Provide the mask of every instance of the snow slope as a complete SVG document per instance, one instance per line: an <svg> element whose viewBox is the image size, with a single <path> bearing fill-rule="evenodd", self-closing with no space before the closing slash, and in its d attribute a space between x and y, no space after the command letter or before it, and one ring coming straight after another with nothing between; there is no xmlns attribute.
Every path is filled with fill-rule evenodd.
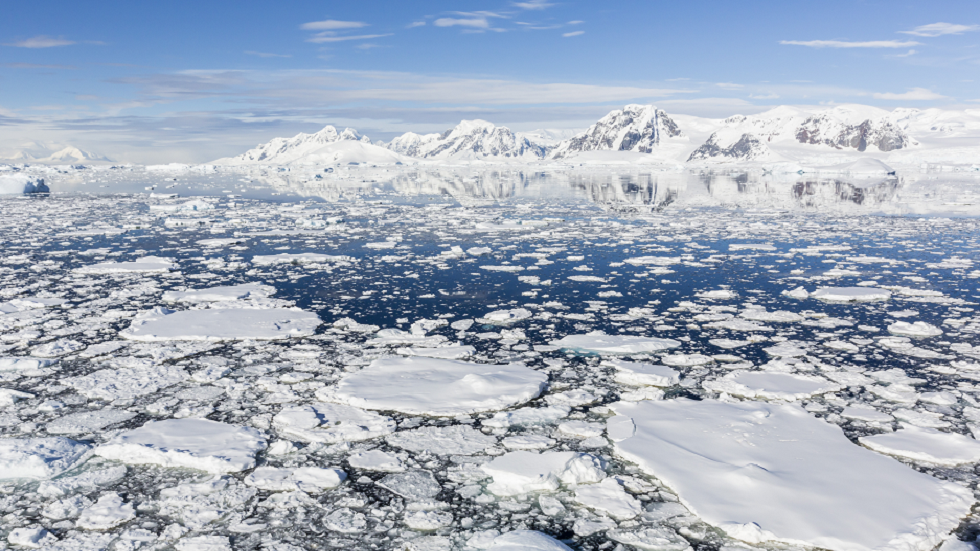
<svg viewBox="0 0 980 551"><path fill-rule="evenodd" d="M220 159L213 163L218 165L265 164L327 164L359 162L390 164L407 161L404 157L386 149L372 144L367 137L363 137L353 129L347 128L339 133L335 127L328 125L318 132L311 134L301 133L291 138L275 138L266 144L262 144L236 157Z"/></svg>

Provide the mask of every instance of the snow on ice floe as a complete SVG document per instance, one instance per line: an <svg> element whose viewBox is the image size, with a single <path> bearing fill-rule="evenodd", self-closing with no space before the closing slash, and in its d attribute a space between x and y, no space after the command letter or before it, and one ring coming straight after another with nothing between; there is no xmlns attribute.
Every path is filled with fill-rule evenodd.
<svg viewBox="0 0 980 551"><path fill-rule="evenodd" d="M141 427L121 433L95 449L96 455L109 459L138 464L152 463L168 467L178 467L202 470L213 473L238 472L252 468L255 464L255 455L266 447L266 441L259 431L253 428L236 426L204 419L170 419L148 422Z"/></svg>
<svg viewBox="0 0 980 551"><path fill-rule="evenodd" d="M931 428L925 428L906 424L902 429L891 433L872 435L859 438L861 443L871 449L884 454L899 456L922 462L952 466L965 463L975 463L980 461L980 442L970 437L955 433L942 432Z"/></svg>
<svg viewBox="0 0 980 551"><path fill-rule="evenodd" d="M155 312L133 321L130 327L120 332L120 336L132 340L148 342L178 340L203 341L218 341L251 339L260 340L279 340L299 337L310 336L322 322L316 314L296 309L226 309L211 309Z"/></svg>
<svg viewBox="0 0 980 551"><path fill-rule="evenodd" d="M557 540L541 532L528 530L514 530L495 537L490 546L486 548L489 551L573 551L569 547Z"/></svg>
<svg viewBox="0 0 980 551"><path fill-rule="evenodd" d="M320 264L334 262L343 262L350 261L352 257L333 255L328 255L317 253L284 253L275 255L257 255L252 258L252 263L256 265L267 266L281 264L289 264L293 263L304 264Z"/></svg>
<svg viewBox="0 0 980 551"><path fill-rule="evenodd" d="M339 443L366 440L393 433L397 425L393 419L373 412L346 405L327 403L315 403L310 405L285 407L272 419L272 425L281 436L305 442Z"/></svg>
<svg viewBox="0 0 980 551"><path fill-rule="evenodd" d="M514 451L505 454L481 466L482 470L494 480L486 488L491 492L500 496L509 496L541 491L555 491L563 484L571 485L597 483L605 477L606 463L601 459L589 454L574 452L549 452L537 453L526 451Z"/></svg>
<svg viewBox="0 0 980 551"><path fill-rule="evenodd" d="M58 362L58 359L26 357L0 357L0 372L11 371L11 372L36 370L50 366Z"/></svg>
<svg viewBox="0 0 980 551"><path fill-rule="evenodd" d="M330 468L311 467L281 468L264 466L257 468L243 480L245 484L262 490L279 492L286 491L302 491L313 494L338 487L346 478L346 473L340 469Z"/></svg>
<svg viewBox="0 0 980 551"><path fill-rule="evenodd" d="M968 489L919 473L896 461L852 444L837 427L815 418L794 404L738 403L680 400L613 404L612 408L619 416L609 420L626 419L635 427L632 435L614 441L617 454L635 463L676 492L685 505L703 520L722 529L732 537L753 543L771 540L824 548L836 551L909 550L927 551L941 542L969 511L974 498Z"/></svg>
<svg viewBox="0 0 980 551"><path fill-rule="evenodd" d="M547 375L527 368L522 362L503 365L491 365L424 357L392 357L373 360L370 365L356 372L344 375L330 400L367 409L396 411L409 414L448 416L498 410L524 403L537 397L547 387Z"/></svg>
<svg viewBox="0 0 980 551"><path fill-rule="evenodd" d="M277 291L274 287L266 285L251 283L253 284L244 284L183 291L168 291L163 294L162 301L170 303L199 303L233 301L254 298L268 298Z"/></svg>
<svg viewBox="0 0 980 551"><path fill-rule="evenodd" d="M570 335L558 340L551 341L551 345L564 349L580 352L617 355L623 355L662 351L680 346L681 342L671 339L623 335L586 334L588 335Z"/></svg>
<svg viewBox="0 0 980 551"><path fill-rule="evenodd" d="M132 419L137 414L127 411L104 408L106 409L71 413L56 419L46 425L45 429L49 434L68 435L93 433L106 427Z"/></svg>
<svg viewBox="0 0 980 551"><path fill-rule="evenodd" d="M369 450L352 454L348 458L348 463L356 469L385 472L402 472L406 469L403 462L398 456L379 450Z"/></svg>
<svg viewBox="0 0 980 551"><path fill-rule="evenodd" d="M911 322L898 321L888 326L888 332L895 335L920 338L925 338L938 336L943 334L943 331L937 327L922 321Z"/></svg>
<svg viewBox="0 0 980 551"><path fill-rule="evenodd" d="M470 455L483 452L495 445L497 441L496 437L487 435L466 425L451 425L453 426L437 427L428 426L411 430L398 432L387 437L388 444L417 453L426 452L437 455Z"/></svg>
<svg viewBox="0 0 980 551"><path fill-rule="evenodd" d="M72 468L87 456L90 449L88 445L61 437L47 437L43 438L0 438L0 479L15 479L19 478L38 479L52 478Z"/></svg>
<svg viewBox="0 0 980 551"><path fill-rule="evenodd" d="M843 287L839 288L827 287L822 287L810 293L810 297L829 302L865 302L887 300L891 297L891 292L884 289L865 287Z"/></svg>
<svg viewBox="0 0 980 551"><path fill-rule="evenodd" d="M791 401L800 400L819 394L840 390L844 386L820 377L807 375L759 371L755 372L737 371L711 381L706 381L701 385L708 390L751 398Z"/></svg>
<svg viewBox="0 0 980 551"><path fill-rule="evenodd" d="M128 262L107 262L76 268L75 272L81 274L113 274L136 273L164 273L178 270L179 268L174 259L166 257L147 256Z"/></svg>

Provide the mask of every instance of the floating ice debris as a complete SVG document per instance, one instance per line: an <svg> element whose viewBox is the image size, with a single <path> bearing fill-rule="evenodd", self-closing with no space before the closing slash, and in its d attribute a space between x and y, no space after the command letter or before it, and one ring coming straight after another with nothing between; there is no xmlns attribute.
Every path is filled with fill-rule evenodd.
<svg viewBox="0 0 980 551"><path fill-rule="evenodd" d="M399 348L395 351L399 354L407 356L419 356L432 358L449 359L460 359L471 356L476 353L475 347L470 345L453 345L444 347L428 348L408 347Z"/></svg>
<svg viewBox="0 0 980 551"><path fill-rule="evenodd" d="M161 273L174 271L179 269L173 258L150 256L146 256L130 262L106 262L93 265L76 268L74 272L84 274L104 274L127 273Z"/></svg>
<svg viewBox="0 0 980 551"><path fill-rule="evenodd" d="M56 306L62 306L68 302L67 300L55 298L40 298L35 297L31 298L21 298L13 299L8 302L0 303L0 315L5 314L45 308Z"/></svg>
<svg viewBox="0 0 980 551"><path fill-rule="evenodd" d="M130 327L120 332L121 336L128 339L147 342L176 340L215 341L254 339L259 340L279 340L312 335L321 322L316 314L295 309L206 309L180 311L162 315L156 314L133 321Z"/></svg>
<svg viewBox="0 0 980 551"><path fill-rule="evenodd" d="M558 429L561 433L579 437L586 438L601 436L605 430L604 424L578 420L564 422L558 425Z"/></svg>
<svg viewBox="0 0 980 551"><path fill-rule="evenodd" d="M75 340L67 339L60 339L53 342L46 343L35 347L31 349L32 355L43 358L55 358L68 355L83 350L87 346L83 343Z"/></svg>
<svg viewBox="0 0 980 551"><path fill-rule="evenodd" d="M514 272L523 271L526 269L522 266L518 265L488 265L484 266L480 266L481 269L489 271L510 272Z"/></svg>
<svg viewBox="0 0 980 551"><path fill-rule="evenodd" d="M315 403L307 406L291 406L283 408L272 420L272 425L281 436L305 442L339 443L366 440L393 433L397 425L393 419L376 413L345 405L325 403Z"/></svg>
<svg viewBox="0 0 980 551"><path fill-rule="evenodd" d="M49 437L45 438L25 438L21 439L9 438L0 439L0 479L15 479L19 478L38 479L52 478L70 469L86 456L90 446L62 437Z"/></svg>
<svg viewBox="0 0 980 551"><path fill-rule="evenodd" d="M750 320L734 319L727 319L704 324L704 328L721 329L725 329L731 331L749 332L762 331L773 331L773 328Z"/></svg>
<svg viewBox="0 0 980 551"><path fill-rule="evenodd" d="M575 501L587 507L604 512L616 520L629 520L640 514L642 510L640 501L626 493L622 485L615 478L606 478L597 484L581 486L575 489Z"/></svg>
<svg viewBox="0 0 980 551"><path fill-rule="evenodd" d="M581 352L588 352L601 354L624 355L648 352L655 352L678 347L681 343L675 340L651 337L620 335L587 334L585 335L570 335L555 341L551 341L551 345L564 349Z"/></svg>
<svg viewBox="0 0 980 551"><path fill-rule="evenodd" d="M864 287L845 287L841 288L821 287L810 294L810 297L829 302L863 302L887 300L891 297L891 292L884 289Z"/></svg>
<svg viewBox="0 0 980 551"><path fill-rule="evenodd" d="M181 467L202 470L213 473L238 472L252 468L255 464L255 454L266 448L266 441L256 429L231 425L204 419L169 419L149 422L140 427L120 434L96 448L95 453L105 458L136 464L154 463L167 467Z"/></svg>
<svg viewBox="0 0 980 551"><path fill-rule="evenodd" d="M76 522L76 526L83 529L104 531L129 521L136 517L135 509L131 503L124 503L122 497L116 493L102 495L97 502L84 510Z"/></svg>
<svg viewBox="0 0 980 551"><path fill-rule="evenodd" d="M346 262L353 259L348 256L327 255L316 253L297 253L293 254L285 253L274 255L257 255L252 258L252 263L256 265L260 265L264 266L282 264L290 264L294 263L299 264L320 264L334 262Z"/></svg>
<svg viewBox="0 0 980 551"><path fill-rule="evenodd" d="M883 423L889 423L895 419L892 416L867 406L849 406L844 408L841 414L845 418L868 422Z"/></svg>
<svg viewBox="0 0 980 551"><path fill-rule="evenodd" d="M767 311L762 308L752 308L744 311L739 314L742 318L755 321L786 323L799 322L805 319L803 316L789 311Z"/></svg>
<svg viewBox="0 0 980 551"><path fill-rule="evenodd" d="M660 402L618 403L612 406L617 414L633 419L636 434L615 443L617 452L669 486L698 517L737 538L753 543L772 540L842 551L903 550L928 551L956 527L972 506L973 496L968 489L915 471L896 461L851 444L838 427L815 418L796 405L752 402L731 403L680 399Z"/></svg>
<svg viewBox="0 0 980 551"><path fill-rule="evenodd" d="M801 343L797 343L790 341L784 341L774 346L763 349L766 353L772 356L786 358L798 357L806 355L808 351Z"/></svg>
<svg viewBox="0 0 980 551"><path fill-rule="evenodd" d="M0 357L0 372L11 371L21 371L36 370L53 365L59 361L56 359L25 357Z"/></svg>
<svg viewBox="0 0 980 551"><path fill-rule="evenodd" d="M898 321L888 326L888 331L895 335L920 338L935 337L943 334L942 330L925 322L919 321L911 323L903 321Z"/></svg>
<svg viewBox="0 0 980 551"><path fill-rule="evenodd" d="M804 287L798 287L791 290L784 290L781 294L790 298L799 300L803 300L809 298L810 293L806 291Z"/></svg>
<svg viewBox="0 0 980 551"><path fill-rule="evenodd" d="M628 258L622 261L635 266L666 266L679 263L683 260L679 257L668 257L646 256L640 257Z"/></svg>
<svg viewBox="0 0 980 551"><path fill-rule="evenodd" d="M12 545L19 547L36 549L49 546L57 542L57 537L44 528L32 527L21 527L12 529L7 536L7 541Z"/></svg>
<svg viewBox="0 0 980 551"><path fill-rule="evenodd" d="M542 425L554 423L556 421L567 416L571 410L568 406L556 405L544 407L527 407L505 412L498 412L491 418L483 421L484 426L500 428L506 428L511 426L532 425Z"/></svg>
<svg viewBox="0 0 980 551"><path fill-rule="evenodd" d="M614 541L633 547L642 551L684 551L692 549L689 542L669 527L665 526L656 526L656 527L637 529L612 529L607 531L606 535Z"/></svg>
<svg viewBox="0 0 980 551"><path fill-rule="evenodd" d="M556 491L562 483L570 485L596 483L605 478L605 464L601 459L588 454L573 452L545 452L540 454L526 451L517 451L507 453L481 466L482 471L493 478L493 482L487 486L488 490L497 495L504 496L524 494L536 491Z"/></svg>
<svg viewBox="0 0 980 551"><path fill-rule="evenodd" d="M881 453L903 457L917 461L950 466L966 463L975 463L980 461L980 442L972 438L960 434L943 432L930 428L924 428L906 424L902 429L891 433L872 435L859 438L861 443L871 449Z"/></svg>
<svg viewBox="0 0 980 551"><path fill-rule="evenodd" d="M527 368L522 362L503 365L490 365L432 358L409 357L405 358L392 357L373 360L371 364L358 372L346 374L338 384L332 399L338 402L369 409L398 411L402 413L447 416L497 410L521 404L537 397L546 387L547 375Z"/></svg>
<svg viewBox="0 0 980 551"><path fill-rule="evenodd" d="M517 435L504 438L502 442L505 448L512 450L535 450L546 449L554 446L556 441L545 436L537 435Z"/></svg>
<svg viewBox="0 0 980 551"><path fill-rule="evenodd" d="M46 425L45 430L51 434L84 434L94 432L114 424L126 421L136 416L133 412L105 408L107 409L72 413L54 420Z"/></svg>
<svg viewBox="0 0 980 551"><path fill-rule="evenodd" d="M700 292L696 294L697 297L710 300L727 300L736 298L738 296L736 292L729 290L721 289L723 290L715 290Z"/></svg>
<svg viewBox="0 0 980 551"><path fill-rule="evenodd" d="M262 490L279 492L300 490L312 494L338 487L346 478L346 473L338 469L313 467L281 468L271 467L258 467L244 479L244 483Z"/></svg>
<svg viewBox="0 0 980 551"><path fill-rule="evenodd" d="M748 398L755 398L790 401L800 400L818 394L840 390L843 386L820 377L804 375L773 372L754 372L736 371L718 379L703 382L702 385L705 389L720 393L723 392Z"/></svg>
<svg viewBox="0 0 980 551"><path fill-rule="evenodd" d="M429 531L448 526L452 524L454 516L450 513L434 511L412 511L405 514L404 519L405 525L412 529L423 531Z"/></svg>
<svg viewBox="0 0 980 551"><path fill-rule="evenodd" d="M153 393L161 389L178 383L187 379L187 374L183 369L175 365L162 365L146 368L133 368L105 369L93 372L82 376L64 379L79 393L89 398L110 401L120 399L130 399Z"/></svg>
<svg viewBox="0 0 980 551"><path fill-rule="evenodd" d="M442 490L441 486L429 471L419 470L415 470L402 473L390 474L377 483L381 487L407 499L414 501L428 500L439 494Z"/></svg>
<svg viewBox="0 0 980 551"><path fill-rule="evenodd" d="M472 256L480 256L492 253L492 249L488 247L472 247L468 249L467 248L466 253Z"/></svg>
<svg viewBox="0 0 980 551"><path fill-rule="evenodd" d="M172 303L198 303L232 301L253 298L267 298L276 292L275 287L253 283L184 291L168 291L163 294L162 301Z"/></svg>
<svg viewBox="0 0 980 551"><path fill-rule="evenodd" d="M747 243L739 244L729 244L729 251L750 250L773 251L777 248L770 244Z"/></svg>
<svg viewBox="0 0 980 551"><path fill-rule="evenodd" d="M514 530L495 537L492 544L486 549L489 551L573 551L569 547L557 540L541 532L528 530Z"/></svg>
<svg viewBox="0 0 980 551"><path fill-rule="evenodd" d="M709 364L714 362L714 359L709 356L698 354L669 354L661 357L661 362L666 365L677 367L691 367Z"/></svg>
<svg viewBox="0 0 980 551"><path fill-rule="evenodd" d="M494 311L477 320L481 323L500 325L506 325L532 317L532 312L524 308L518 308L518 309Z"/></svg>
<svg viewBox="0 0 980 551"><path fill-rule="evenodd" d="M385 472L401 472L406 469L401 459L394 455L380 450L369 450L356 453L348 457L348 463L356 469Z"/></svg>
<svg viewBox="0 0 980 551"><path fill-rule="evenodd" d="M387 437L387 441L391 445L417 453L426 452L437 455L470 455L483 452L496 444L497 438L485 434L467 425L450 425L452 426L436 427L429 426L411 430L398 432Z"/></svg>
<svg viewBox="0 0 980 551"><path fill-rule="evenodd" d="M680 377L677 371L663 365L617 360L604 360L601 364L613 367L617 370L615 380L623 384L638 386L652 386L667 387L679 383Z"/></svg>
<svg viewBox="0 0 980 551"><path fill-rule="evenodd" d="M367 341L367 345L376 346L407 345L419 348L438 347L449 339L441 335L435 335L429 336L416 334L396 329L384 329L377 332L377 336Z"/></svg>

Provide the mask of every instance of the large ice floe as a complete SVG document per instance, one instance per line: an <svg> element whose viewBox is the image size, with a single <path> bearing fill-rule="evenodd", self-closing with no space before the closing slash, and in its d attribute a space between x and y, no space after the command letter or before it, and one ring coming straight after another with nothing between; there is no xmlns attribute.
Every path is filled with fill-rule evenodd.
<svg viewBox="0 0 980 551"><path fill-rule="evenodd" d="M238 427L204 419L172 419L160 421L151 421L136 429L124 432L94 450L101 457L136 464L156 464L169 467L181 467L201 470L213 473L239 472L255 467L255 454L266 448L267 442L258 430L248 427Z"/></svg>
<svg viewBox="0 0 980 551"><path fill-rule="evenodd" d="M917 461L950 466L966 463L975 463L980 461L980 442L972 438L960 434L944 432L931 428L924 428L911 425L907 425L896 432L861 437L860 442L871 449L886 454L903 457Z"/></svg>
<svg viewBox="0 0 980 551"><path fill-rule="evenodd" d="M312 335L321 322L316 314L295 309L277 309L228 308L224 309L209 309L174 311L160 309L132 322L131 326L119 333L123 337L132 340L148 342L179 340L202 341L217 341L250 339L263 340L279 340Z"/></svg>
<svg viewBox="0 0 980 551"><path fill-rule="evenodd" d="M752 543L775 541L842 551L899 550L928 550L942 542L973 504L972 492L961 486L920 473L896 461L852 444L837 427L814 418L797 405L750 402L728 403L711 400L697 401L681 399L660 402L618 403L611 406L619 416L615 452L669 485L692 512L732 537ZM621 429L628 423L633 430Z"/></svg>
<svg viewBox="0 0 980 551"><path fill-rule="evenodd" d="M547 375L533 370L518 362L501 365L492 365L424 357L379 358L359 371L345 375L339 382L331 399L337 402L367 409L396 411L411 414L447 416L497 410L524 403L537 397L547 387Z"/></svg>

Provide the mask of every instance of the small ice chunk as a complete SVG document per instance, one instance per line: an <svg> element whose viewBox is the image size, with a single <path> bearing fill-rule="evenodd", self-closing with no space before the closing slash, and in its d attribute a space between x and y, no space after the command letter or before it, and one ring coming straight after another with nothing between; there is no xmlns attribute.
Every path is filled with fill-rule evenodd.
<svg viewBox="0 0 980 551"><path fill-rule="evenodd" d="M229 538L225 536L215 535L199 535L182 538L174 544L175 551L232 551L232 547Z"/></svg>
<svg viewBox="0 0 980 551"><path fill-rule="evenodd" d="M10 372L19 371L36 370L53 365L59 361L56 359L26 357L0 357L0 372Z"/></svg>
<svg viewBox="0 0 980 551"><path fill-rule="evenodd" d="M584 335L570 335L549 344L563 349L580 352L615 355L620 354L624 355L659 351L679 347L681 343L675 340L650 337L619 335L588 334Z"/></svg>
<svg viewBox="0 0 980 551"><path fill-rule="evenodd" d="M498 412L490 419L484 420L482 424L489 427L504 428L517 425L539 425L550 424L568 415L571 410L568 406L548 406L543 408L527 407L505 412Z"/></svg>
<svg viewBox="0 0 980 551"><path fill-rule="evenodd" d="M19 547L35 549L46 547L51 545L57 542L57 538L46 529L38 527L22 527L12 529L7 536L7 541L12 545Z"/></svg>
<svg viewBox="0 0 980 551"><path fill-rule="evenodd" d="M605 464L601 459L588 454L573 452L546 452L538 454L526 451L515 451L503 455L481 466L482 470L493 478L493 482L486 488L496 495L505 496L524 494L535 491L556 491L561 483L570 484L583 484L599 482L605 477Z"/></svg>
<svg viewBox="0 0 980 551"><path fill-rule="evenodd" d="M41 513L43 517L53 520L60 520L74 518L80 515L83 510L92 505L92 501L82 495L74 495L52 502L45 506Z"/></svg>
<svg viewBox="0 0 980 551"><path fill-rule="evenodd" d="M528 530L513 530L497 537L493 540L493 544L488 548L488 551L573 551L569 547L557 540L541 532Z"/></svg>
<svg viewBox="0 0 980 551"><path fill-rule="evenodd" d="M204 419L187 418L147 422L142 427L119 434L106 443L96 448L95 453L100 456L129 463L141 464L150 463L171 467L181 467L202 470L213 473L239 472L254 467L256 453L266 448L266 441L256 429L231 425Z"/></svg>
<svg viewBox="0 0 980 551"><path fill-rule="evenodd" d="M199 303L243 300L251 298L268 298L276 292L275 287L254 283L229 286L224 286L184 291L168 291L163 294L162 301L170 303Z"/></svg>
<svg viewBox="0 0 980 551"><path fill-rule="evenodd" d="M280 435L305 442L321 442L330 444L366 440L386 435L395 431L396 423L392 418L354 407L339 404L316 403L306 406L289 406L280 411L272 420L272 425Z"/></svg>
<svg viewBox="0 0 980 551"><path fill-rule="evenodd" d="M442 487L429 471L419 470L414 470L401 473L389 474L376 484L381 487L412 501L419 501L432 499L442 491Z"/></svg>
<svg viewBox="0 0 980 551"><path fill-rule="evenodd" d="M466 253L472 256L480 256L490 254L492 251L492 249L485 247L472 247L468 249L467 248Z"/></svg>
<svg viewBox="0 0 980 551"><path fill-rule="evenodd" d="M160 273L173 271L179 269L179 267L172 258L150 256L142 257L130 262L117 262L111 261L82 267L74 269L75 273L88 274L140 273Z"/></svg>
<svg viewBox="0 0 980 551"><path fill-rule="evenodd" d="M656 526L638 529L613 529L607 531L607 536L614 541L644 551L686 551L692 549L688 541L667 526ZM723 546L722 549L731 551L744 549L740 546Z"/></svg>
<svg viewBox="0 0 980 551"><path fill-rule="evenodd" d="M455 345L450 346L431 348L420 348L416 347L408 348L399 348L395 351L399 354L407 356L417 356L444 359L460 359L471 356L476 353L475 347L470 345Z"/></svg>
<svg viewBox="0 0 980 551"><path fill-rule="evenodd" d="M427 452L436 455L470 455L482 452L496 444L496 438L485 434L467 425L452 425L440 427L427 426L407 431L398 432L389 436L387 440L389 444L417 453Z"/></svg>
<svg viewBox="0 0 980 551"><path fill-rule="evenodd" d="M697 297L710 300L727 300L737 298L737 293L731 290L722 289L720 290L715 290L700 292L696 294Z"/></svg>
<svg viewBox="0 0 980 551"><path fill-rule="evenodd" d="M558 425L558 430L562 433L574 436L585 438L601 436L605 430L605 426L601 423L597 423L578 420L574 420L564 422Z"/></svg>
<svg viewBox="0 0 980 551"><path fill-rule="evenodd" d="M681 377L677 371L664 365L616 360L603 360L602 365L614 367L617 371L614 379L619 383L636 386L649 386L668 387L679 383Z"/></svg>
<svg viewBox="0 0 980 551"><path fill-rule="evenodd" d="M411 529L423 531L431 531L451 525L453 521L453 515L447 512L431 511L412 511L406 513L404 517L405 524Z"/></svg>
<svg viewBox="0 0 980 551"><path fill-rule="evenodd" d="M575 490L575 498L577 502L587 507L604 512L616 520L628 520L634 518L643 511L639 501L626 493L622 485L615 478L606 478L597 484L580 486Z"/></svg>
<svg viewBox="0 0 980 551"><path fill-rule="evenodd" d="M535 399L547 386L547 375L530 369L518 362L505 365L490 365L443 359L414 357L391 357L373 360L370 365L359 371L345 375L338 384L332 399L338 402L368 409L399 411L403 413L442 416L451 416L503 409Z"/></svg>
<svg viewBox="0 0 980 551"><path fill-rule="evenodd" d="M311 467L284 468L268 467L258 467L243 480L245 484L263 490L280 492L285 491L303 491L309 494L315 494L327 489L337 488L346 478L346 473L340 469Z"/></svg>
<svg viewBox="0 0 980 551"><path fill-rule="evenodd" d="M50 437L46 438L30 438L22 439L6 438L0 439L0 479L15 479L19 478L38 479L52 478L70 469L86 456L90 446L62 437Z"/></svg>
<svg viewBox="0 0 980 551"><path fill-rule="evenodd" d="M405 470L403 462L395 455L379 450L370 450L359 452L348 457L348 461L351 467L364 470L386 472L401 472Z"/></svg>
<svg viewBox="0 0 980 551"><path fill-rule="evenodd" d="M742 318L755 321L785 323L799 322L805 319L802 315L787 311L767 311L762 308L751 308L744 311L739 314Z"/></svg>
<svg viewBox="0 0 980 551"><path fill-rule="evenodd" d="M895 335L919 338L935 337L943 334L943 331L937 327L922 321L918 321L911 323L903 321L897 321L887 327L889 332Z"/></svg>
<svg viewBox="0 0 980 551"><path fill-rule="evenodd" d="M505 325L530 318L532 316L532 312L524 308L492 311L484 315L479 321L483 323L499 325Z"/></svg>
<svg viewBox="0 0 980 551"><path fill-rule="evenodd" d="M891 415L881 412L873 408L865 406L849 406L844 408L841 414L845 418L869 422L884 423L888 423L894 420Z"/></svg>
<svg viewBox="0 0 980 551"><path fill-rule="evenodd" d="M122 497L116 493L102 495L97 502L84 510L76 522L76 526L83 529L104 531L115 527L135 518L135 509L131 503L124 503Z"/></svg>
<svg viewBox="0 0 980 551"><path fill-rule="evenodd" d="M535 450L546 449L554 446L555 442L553 439L540 435L522 435L505 437L502 442L507 449L518 450Z"/></svg>
<svg viewBox="0 0 980 551"><path fill-rule="evenodd" d="M861 443L871 449L885 454L894 455L924 462L950 466L966 463L975 463L980 461L980 442L972 438L960 434L943 432L934 429L905 425L903 429L890 433L873 435L859 438Z"/></svg>
<svg viewBox="0 0 980 551"><path fill-rule="evenodd" d="M730 394L751 398L792 401L804 399L814 395L841 390L842 385L827 380L821 377L774 372L757 372L735 371L712 381L706 381L701 384L705 389L720 393L724 392Z"/></svg>
<svg viewBox="0 0 980 551"><path fill-rule="evenodd" d="M885 289L865 287L844 287L840 288L826 287L821 287L810 294L810 297L829 302L862 302L888 300L891 296L891 292Z"/></svg>
<svg viewBox="0 0 980 551"><path fill-rule="evenodd" d="M709 364L715 362L712 357L700 354L671 354L661 357L661 362L666 365L677 367L694 367Z"/></svg>
<svg viewBox="0 0 980 551"><path fill-rule="evenodd" d="M316 314L295 309L259 309L217 308L215 309L189 310L170 313L153 314L133 321L130 327L120 332L122 337L132 340L148 342L178 340L205 341L219 341L253 339L258 340L279 340L312 335L322 321Z"/></svg>
<svg viewBox="0 0 980 551"><path fill-rule="evenodd" d="M577 407L593 403L598 401L599 397L592 393L581 389L572 389L559 393L549 394L545 397L545 401L550 405Z"/></svg>
<svg viewBox="0 0 980 551"><path fill-rule="evenodd" d="M126 421L137 415L132 412L107 408L105 409L72 413L54 420L46 425L45 430L51 434L84 434L98 431L108 426Z"/></svg>

